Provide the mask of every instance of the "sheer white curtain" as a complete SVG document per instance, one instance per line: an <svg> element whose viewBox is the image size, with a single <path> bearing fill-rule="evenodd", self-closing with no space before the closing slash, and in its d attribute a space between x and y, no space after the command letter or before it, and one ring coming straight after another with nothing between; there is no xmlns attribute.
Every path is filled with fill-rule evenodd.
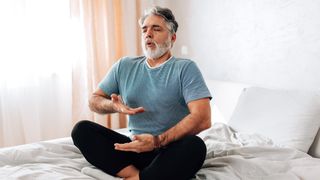
<svg viewBox="0 0 320 180"><path fill-rule="evenodd" d="M78 29L82 29L80 33L85 37L83 51L79 52L87 52L83 56L79 56L77 65L80 67L80 63L85 65L83 69L75 68L73 82L73 118L74 122L87 117L92 120L110 128L121 128L126 127L126 116L117 114L103 116L96 114L89 114L84 110L87 106L87 99L83 98L91 94L111 66L122 56L133 56L139 54L139 50L140 42L137 38L140 31L137 33L138 24L137 24L139 13L139 1L129 0L70 0L71 4L72 16L75 24L78 25ZM88 86L83 86L84 81ZM82 75L85 70L86 75Z"/></svg>
<svg viewBox="0 0 320 180"><path fill-rule="evenodd" d="M139 0L134 1L106 0L0 0L0 147L9 146L49 139L70 136L70 132L74 123L82 119L89 119L112 128L124 127L126 122L124 117L115 114L111 116L100 116L91 112L88 107L88 97L108 70L122 55L138 55L140 42L137 38L137 19L139 12Z"/></svg>
<svg viewBox="0 0 320 180"><path fill-rule="evenodd" d="M0 109L0 147L8 146L48 139L68 136L72 127L72 60L74 55L75 49L79 47L74 35L72 32L73 26L70 16L69 1L63 0L5 0L0 2Z"/></svg>

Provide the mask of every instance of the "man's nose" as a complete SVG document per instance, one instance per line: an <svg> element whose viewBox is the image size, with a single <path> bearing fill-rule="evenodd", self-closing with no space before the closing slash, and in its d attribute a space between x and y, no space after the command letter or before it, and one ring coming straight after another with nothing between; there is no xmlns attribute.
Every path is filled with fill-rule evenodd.
<svg viewBox="0 0 320 180"><path fill-rule="evenodd" d="M150 29L148 29L145 34L145 38L152 38L153 36L152 30Z"/></svg>

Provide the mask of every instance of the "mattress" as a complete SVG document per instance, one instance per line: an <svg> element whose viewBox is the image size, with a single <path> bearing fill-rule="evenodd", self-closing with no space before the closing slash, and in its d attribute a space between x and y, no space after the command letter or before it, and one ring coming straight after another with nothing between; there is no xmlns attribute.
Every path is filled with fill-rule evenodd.
<svg viewBox="0 0 320 180"><path fill-rule="evenodd" d="M207 157L202 167L196 175L194 180L202 180L206 179L215 180L234 180L238 179L253 180L259 179L268 180L293 180L298 179L313 180L320 177L320 159L314 158L307 154L298 150L277 145L267 138L257 134L241 134L233 131L228 125L221 123L215 123L211 128L198 135L205 141L207 148ZM111 180L120 179L107 174L94 167L86 161L78 149L74 146L70 137L66 137L49 141L46 141L0 149L0 179L17 179L28 180L41 179L45 180L52 179L109 179Z"/></svg>

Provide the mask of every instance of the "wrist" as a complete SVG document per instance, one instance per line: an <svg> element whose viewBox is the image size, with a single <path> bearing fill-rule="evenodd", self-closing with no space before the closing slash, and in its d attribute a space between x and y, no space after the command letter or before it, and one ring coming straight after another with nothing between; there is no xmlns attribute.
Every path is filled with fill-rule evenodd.
<svg viewBox="0 0 320 180"><path fill-rule="evenodd" d="M159 135L155 135L157 136L153 136L154 145L154 149L158 149L161 148L161 143Z"/></svg>
<svg viewBox="0 0 320 180"><path fill-rule="evenodd" d="M113 111L115 113L120 113L119 109L113 104L115 103L111 101L112 112Z"/></svg>

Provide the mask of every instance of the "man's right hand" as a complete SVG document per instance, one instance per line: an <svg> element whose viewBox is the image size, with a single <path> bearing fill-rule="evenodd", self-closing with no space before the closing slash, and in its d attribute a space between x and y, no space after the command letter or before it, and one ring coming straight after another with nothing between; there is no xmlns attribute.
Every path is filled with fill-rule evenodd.
<svg viewBox="0 0 320 180"><path fill-rule="evenodd" d="M121 96L116 94L112 94L111 97L111 98L113 105L114 110L120 113L132 115L139 113L141 113L145 111L143 107L133 108L126 106L123 102Z"/></svg>

